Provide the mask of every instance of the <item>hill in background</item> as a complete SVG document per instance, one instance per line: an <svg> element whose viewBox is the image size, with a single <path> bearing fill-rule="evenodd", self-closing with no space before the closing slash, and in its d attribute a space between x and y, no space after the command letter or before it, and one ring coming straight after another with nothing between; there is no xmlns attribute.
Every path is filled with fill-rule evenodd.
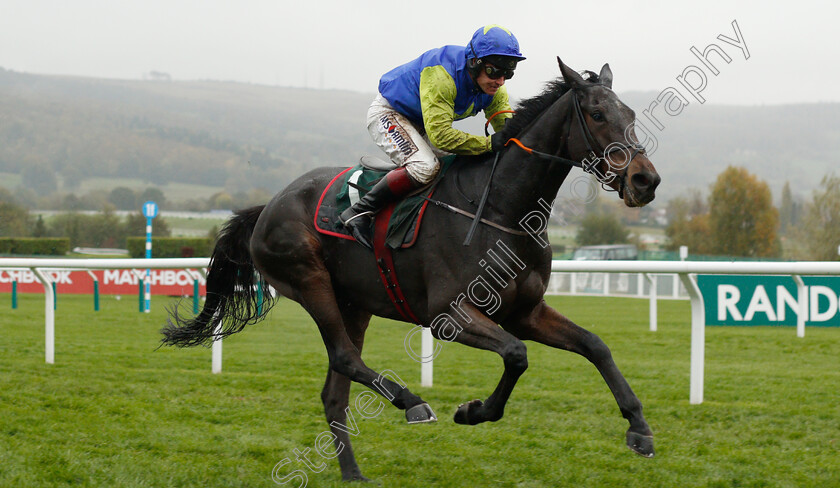
<svg viewBox="0 0 840 488"><path fill-rule="evenodd" d="M22 186L41 195L56 191L78 192L94 183L137 181L162 188L171 202L181 200L166 188L184 193L182 199L195 198L190 189L223 189L231 193L261 188L274 193L305 172L319 166L348 166L365 153L380 154L369 138L363 119L373 94L204 81L181 82L109 80L23 74L0 69L0 170L6 187ZM837 164L840 147L840 103L774 106L718 106L693 102L675 118L659 114L665 129L659 132L641 115L658 94L633 92L620 95L655 134L659 147L651 157L663 179L655 206L696 187L706 192L718 174L729 165L743 166L769 183L776 199L787 180L797 196L806 197ZM479 134L483 123L475 118L460 127Z"/></svg>
<svg viewBox="0 0 840 488"><path fill-rule="evenodd" d="M106 80L29 75L0 70L0 172L22 175L27 171L56 176L59 190L76 191L84 181L92 178L137 179L154 186L181 183L217 187L237 191L258 187L276 190L311 168L326 165L348 165L364 153L375 150L362 121L371 97L354 93L270 87L218 82L166 82ZM51 189L48 181L43 191Z"/></svg>

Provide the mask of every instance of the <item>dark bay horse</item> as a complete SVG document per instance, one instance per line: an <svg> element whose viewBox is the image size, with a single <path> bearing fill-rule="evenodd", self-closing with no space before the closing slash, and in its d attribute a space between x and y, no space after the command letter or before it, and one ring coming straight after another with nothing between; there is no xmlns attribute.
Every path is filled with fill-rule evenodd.
<svg viewBox="0 0 840 488"><path fill-rule="evenodd" d="M493 155L458 159L435 190L434 199L474 212L492 168L496 168L482 217L502 228L479 224L469 247L462 245L471 220L431 204L427 209L420 238L413 247L394 251L393 258L402 291L419 324L432 328L434 337L498 353L504 361L504 372L495 390L485 401L473 400L458 407L455 422L471 425L500 419L513 388L528 366L525 339L578 353L594 364L612 391L621 413L630 423L625 439L629 448L646 457L654 456L652 432L642 413L642 405L614 363L609 349L600 339L548 306L543 299L550 273L552 252L542 239L508 231L519 228L522 218L533 212L545 212L545 202L552 202L575 162L602 176L602 187L615 191L628 207L642 206L652 201L660 178L632 132L635 115L611 90L612 74L608 65L587 80L558 60L563 79L549 84L543 94L522 102L504 130L505 138L517 138L527 150L510 143L494 165ZM267 285L303 306L317 324L329 356L329 372L321 395L344 480L363 480L346 431L335 427L345 425L351 380L367 386L404 411L410 422L435 421L434 413L422 399L397 382L370 369L361 358L365 332L372 315L402 320L382 283L373 253L357 243L320 234L314 229L314 213L323 189L343 168L320 168L303 175L265 205L240 211L223 228L211 258L207 280L207 299L202 311L192 319L173 316L163 331L165 344L181 346L206 345L261 319L271 305ZM491 285L497 293L494 301L475 284L480 276L486 293Z"/></svg>

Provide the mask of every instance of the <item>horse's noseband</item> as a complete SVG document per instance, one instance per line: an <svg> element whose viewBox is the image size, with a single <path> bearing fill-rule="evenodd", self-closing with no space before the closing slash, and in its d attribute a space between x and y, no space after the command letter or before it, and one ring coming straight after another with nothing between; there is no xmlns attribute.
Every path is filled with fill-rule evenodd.
<svg viewBox="0 0 840 488"><path fill-rule="evenodd" d="M590 167L594 166L595 162L602 160L607 161L607 166L612 170L610 155L619 150L623 152L632 149L633 151L627 160L622 171L618 174L614 173L619 179L618 189L614 190L606 185L613 180L603 181L599 180L604 191L617 191L620 198L624 198L624 191L626 187L626 174L631 161L639 154L645 154L645 149L643 145L636 143L623 143L613 142L603 149L600 158L596 153L591 145L597 142L585 122L585 118L576 93L572 89L573 106L579 125L583 139L587 149L587 160L592 162Z"/></svg>

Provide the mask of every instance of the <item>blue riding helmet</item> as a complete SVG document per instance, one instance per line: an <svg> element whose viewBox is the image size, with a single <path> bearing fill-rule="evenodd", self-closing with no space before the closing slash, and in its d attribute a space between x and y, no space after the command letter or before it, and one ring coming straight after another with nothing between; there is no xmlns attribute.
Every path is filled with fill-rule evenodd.
<svg viewBox="0 0 840 488"><path fill-rule="evenodd" d="M507 29L498 25L488 25L478 29L474 34L469 44L470 48L467 54L467 59L480 59L489 56L502 56L512 58L517 62L526 59L519 51L519 43L515 36Z"/></svg>

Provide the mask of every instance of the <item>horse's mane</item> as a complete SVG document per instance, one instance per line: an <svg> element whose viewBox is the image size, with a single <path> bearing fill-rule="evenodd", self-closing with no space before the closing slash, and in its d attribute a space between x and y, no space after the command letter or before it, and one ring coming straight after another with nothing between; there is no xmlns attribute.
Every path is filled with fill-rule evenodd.
<svg viewBox="0 0 840 488"><path fill-rule="evenodd" d="M562 77L560 77L547 83L544 91L540 94L534 97L520 101L515 105L515 116L508 120L503 130L506 138L516 137L538 117L544 111L567 92L571 89L570 85L564 81ZM583 78L590 82L597 83L600 81L598 75L591 71L584 71Z"/></svg>

